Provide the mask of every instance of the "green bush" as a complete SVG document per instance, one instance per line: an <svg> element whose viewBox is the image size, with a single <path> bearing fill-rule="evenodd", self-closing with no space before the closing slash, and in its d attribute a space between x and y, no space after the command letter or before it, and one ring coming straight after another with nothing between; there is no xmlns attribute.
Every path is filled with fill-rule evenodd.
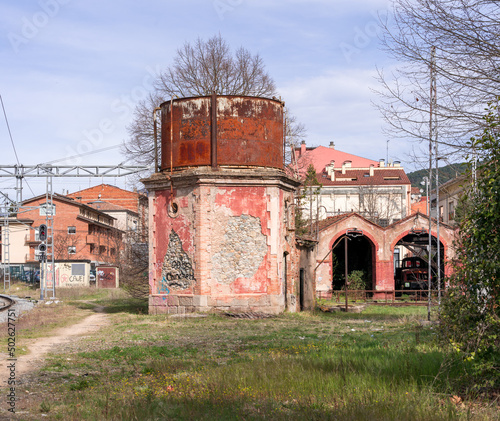
<svg viewBox="0 0 500 421"><path fill-rule="evenodd" d="M352 271L348 276L348 289L351 290L362 290L366 289L366 276L365 272L360 270L355 270L357 271Z"/></svg>

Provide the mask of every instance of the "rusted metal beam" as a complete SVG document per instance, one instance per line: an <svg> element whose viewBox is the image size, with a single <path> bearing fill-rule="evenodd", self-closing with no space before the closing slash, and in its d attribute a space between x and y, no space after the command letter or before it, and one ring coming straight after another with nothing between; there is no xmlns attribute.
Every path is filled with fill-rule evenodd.
<svg viewBox="0 0 500 421"><path fill-rule="evenodd" d="M217 168L217 109L217 95L213 91L211 99L211 140L210 138L211 144L211 165L212 169L216 170Z"/></svg>

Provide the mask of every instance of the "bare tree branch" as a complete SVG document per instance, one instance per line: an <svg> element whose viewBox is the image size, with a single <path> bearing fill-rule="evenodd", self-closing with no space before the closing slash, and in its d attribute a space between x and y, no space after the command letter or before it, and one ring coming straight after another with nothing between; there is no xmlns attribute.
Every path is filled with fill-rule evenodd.
<svg viewBox="0 0 500 421"><path fill-rule="evenodd" d="M436 47L435 71L437 76L438 101L437 106L438 132L443 154L467 151L470 137L484 128L483 111L489 102L494 101L500 87L500 46L497 39L500 34L500 2L486 0L392 0L392 17L380 19L383 30L382 42L389 55L400 62L396 70L389 76L380 71L378 77L381 87L377 92L379 96L377 106L387 124L386 131L392 136L420 141L429 139L428 126L429 119L431 47Z"/></svg>
<svg viewBox="0 0 500 421"><path fill-rule="evenodd" d="M122 153L128 158L139 165L148 165L154 162L153 135L153 126L152 113L154 108L173 97L208 96L214 92L219 95L239 95L263 97L272 97L277 95L275 82L265 70L264 62L258 54L253 55L242 46L233 54L228 43L219 34L205 41L199 37L194 43L185 43L182 48L178 49L172 65L159 74L153 85L154 89L147 99L138 103L135 110L133 120L127 128L129 137L123 144ZM303 125L296 123L294 116L288 126L290 131L285 138L298 140L303 138L305 134L305 129Z"/></svg>

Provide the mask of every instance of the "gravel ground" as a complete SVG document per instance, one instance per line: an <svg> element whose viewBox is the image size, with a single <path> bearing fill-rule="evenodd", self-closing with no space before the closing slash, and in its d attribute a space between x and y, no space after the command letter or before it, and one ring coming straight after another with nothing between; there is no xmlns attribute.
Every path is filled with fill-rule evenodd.
<svg viewBox="0 0 500 421"><path fill-rule="evenodd" d="M19 298L15 296L10 296L10 298L15 299L15 304L10 308L15 310L15 318L17 319L22 314L33 309L36 303L30 300L24 299ZM0 312L0 323L4 323L7 322L8 315L8 311Z"/></svg>

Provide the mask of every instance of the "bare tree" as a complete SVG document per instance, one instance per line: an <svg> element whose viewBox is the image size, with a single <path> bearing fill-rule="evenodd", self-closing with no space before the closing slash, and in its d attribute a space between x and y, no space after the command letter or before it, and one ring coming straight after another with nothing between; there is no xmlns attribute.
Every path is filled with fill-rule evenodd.
<svg viewBox="0 0 500 421"><path fill-rule="evenodd" d="M149 94L148 98L139 102L136 106L132 123L127 128L129 136L128 140L123 143L122 153L139 165L147 166L154 162L154 144L153 140L154 132L154 127L152 117L152 113L155 108L166 100L157 92ZM137 181L145 175L139 174Z"/></svg>
<svg viewBox="0 0 500 421"><path fill-rule="evenodd" d="M500 2L488 0L392 0L392 13L387 19L381 19L383 30L382 42L388 53L400 63L395 71L389 76L379 70L380 100L377 105L387 123L388 132L393 136L420 141L429 139L429 119L431 48L435 47L434 69L437 83L437 124L442 154L468 150L468 142L472 134L482 130L484 123L482 116L487 103L494 100L500 88L500 45L497 40L500 33Z"/></svg>
<svg viewBox="0 0 500 421"><path fill-rule="evenodd" d="M277 93L274 81L264 70L264 63L259 55L253 55L243 47L238 48L233 58L229 45L219 34L205 41L198 37L194 44L186 43L178 50L173 65L160 74L155 84L156 92L167 98L176 95L181 97L210 95L214 92L219 95L271 96Z"/></svg>
<svg viewBox="0 0 500 421"><path fill-rule="evenodd" d="M214 92L219 95L244 95L264 97L270 97L277 95L275 83L266 71L262 58L258 54L254 55L241 46L233 55L228 43L219 34L205 41L199 38L193 43L185 43L183 47L178 49L172 65L159 74L154 83L154 90L147 99L138 103L135 110L133 122L127 127L129 138L124 144L122 152L139 165L148 165L154 161L153 138L153 126L152 113L155 107L173 97L206 96Z"/></svg>
<svg viewBox="0 0 500 421"><path fill-rule="evenodd" d="M145 298L149 295L148 272L148 247L147 243L139 243L135 244L131 244L125 259L121 259L118 265L120 269L120 281L123 288L130 293L131 296L137 298Z"/></svg>
<svg viewBox="0 0 500 421"><path fill-rule="evenodd" d="M300 147L301 140L305 140L307 130L304 124L299 122L298 121L295 115L291 114L287 109L285 112L285 126L284 130L285 134L285 146L284 159L286 164L289 165L293 172L298 174L301 169L306 169L308 165L303 168L298 168L305 163L296 162L295 150Z"/></svg>
<svg viewBox="0 0 500 421"><path fill-rule="evenodd" d="M389 190L380 188L373 186L359 186L359 203L358 212L360 213L368 219L382 226L386 226L390 223L402 218L402 210L399 204L401 201L401 196L394 193Z"/></svg>
<svg viewBox="0 0 500 421"><path fill-rule="evenodd" d="M75 234L59 233L54 235L53 245L54 259L70 259L72 254L76 254L78 245L80 242L80 236ZM73 250L72 252L69 250Z"/></svg>

